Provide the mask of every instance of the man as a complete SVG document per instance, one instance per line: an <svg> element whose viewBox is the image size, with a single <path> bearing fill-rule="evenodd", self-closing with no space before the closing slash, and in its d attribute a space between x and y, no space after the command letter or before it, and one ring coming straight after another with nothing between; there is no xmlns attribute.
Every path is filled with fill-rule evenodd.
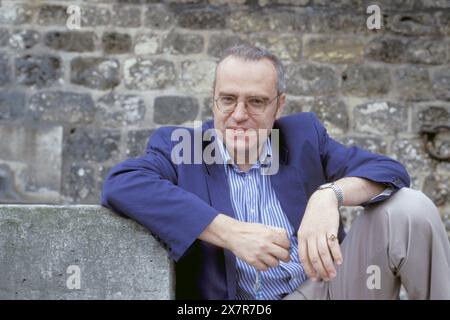
<svg viewBox="0 0 450 320"><path fill-rule="evenodd" d="M392 159L354 147L348 148L330 138L315 114L306 112L279 118L285 102L285 81L283 67L277 57L259 48L244 45L229 48L217 65L214 87L213 123L208 121L201 129L205 134L214 128L211 138L202 142L200 153L214 145L214 157L223 161L178 162L173 152L177 142L171 140L176 127L164 127L157 130L150 139L145 155L125 161L112 169L105 182L102 197L102 204L141 223L167 247L170 255L176 261L177 285L177 298L226 299L338 299L347 298L376 299L397 298L401 282L411 298L450 298L450 260L448 239L436 208L423 193L409 189L410 179L403 166ZM350 206L363 205L366 211L356 220L345 240L339 216L340 205ZM193 140L193 150L184 150L182 158L198 151ZM278 167L270 174L264 174L264 169Z"/></svg>

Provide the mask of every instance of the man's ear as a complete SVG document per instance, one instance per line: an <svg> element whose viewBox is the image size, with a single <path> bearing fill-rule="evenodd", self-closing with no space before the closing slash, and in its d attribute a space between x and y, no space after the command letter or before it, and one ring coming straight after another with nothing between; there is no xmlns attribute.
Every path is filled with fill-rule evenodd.
<svg viewBox="0 0 450 320"><path fill-rule="evenodd" d="M275 119L279 119L281 117L282 111L286 101L286 96L283 92L278 99L277 108Z"/></svg>

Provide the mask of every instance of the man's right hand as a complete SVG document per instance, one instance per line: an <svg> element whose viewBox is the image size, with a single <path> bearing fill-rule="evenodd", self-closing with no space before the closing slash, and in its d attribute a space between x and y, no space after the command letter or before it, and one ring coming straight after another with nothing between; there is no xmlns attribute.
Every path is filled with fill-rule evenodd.
<svg viewBox="0 0 450 320"><path fill-rule="evenodd" d="M277 267L280 260L286 262L290 260L289 250L290 244L287 233L285 229L263 225L264 224L242 222L222 214L219 214L203 232L198 238L203 240L230 250L238 257L259 270L265 271L270 267Z"/></svg>

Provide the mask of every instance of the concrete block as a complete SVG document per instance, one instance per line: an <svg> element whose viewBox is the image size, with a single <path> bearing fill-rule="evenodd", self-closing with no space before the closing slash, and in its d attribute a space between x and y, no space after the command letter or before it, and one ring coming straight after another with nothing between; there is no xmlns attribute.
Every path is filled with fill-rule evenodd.
<svg viewBox="0 0 450 320"><path fill-rule="evenodd" d="M166 252L144 227L129 219L123 218L102 207L82 205L77 206L15 205L0 205L0 299L174 299L174 278L173 265Z"/></svg>

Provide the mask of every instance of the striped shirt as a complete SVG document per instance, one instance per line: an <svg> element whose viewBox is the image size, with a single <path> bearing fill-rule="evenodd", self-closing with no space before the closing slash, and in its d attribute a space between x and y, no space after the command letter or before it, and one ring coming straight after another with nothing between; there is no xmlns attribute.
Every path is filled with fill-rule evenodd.
<svg viewBox="0 0 450 320"><path fill-rule="evenodd" d="M262 152L258 160L247 173L242 171L232 160L223 143L218 143L222 158L224 161L225 171L230 189L230 195L236 219L242 221L262 224L286 229L291 244L290 251L290 261L286 263L281 261L278 267L259 272L260 288L260 298L273 300L280 299L287 294L291 293L308 278L299 260L298 253L298 241L296 232L288 220L271 185L270 175L263 175L260 170L266 166L270 166L271 162L272 151L269 139L267 139ZM255 299L256 292L255 288L257 273L256 269L237 257L237 288L236 299Z"/></svg>

